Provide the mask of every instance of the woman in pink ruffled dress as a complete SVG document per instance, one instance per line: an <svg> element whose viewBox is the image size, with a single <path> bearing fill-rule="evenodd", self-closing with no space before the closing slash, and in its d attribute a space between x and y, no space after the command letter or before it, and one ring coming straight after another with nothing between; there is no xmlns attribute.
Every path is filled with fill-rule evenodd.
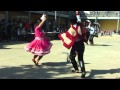
<svg viewBox="0 0 120 90"><path fill-rule="evenodd" d="M35 39L30 43L26 46L25 45L25 50L32 53L33 54L34 54L32 61L34 62L37 67L39 63L39 62L43 56L50 53L50 50L52 46L52 44L49 39L49 38L44 37L45 33L43 32L41 28L46 20L46 16L47 15L43 14L40 20L40 21L39 25L36 26L35 31ZM37 56L38 58L36 61Z"/></svg>

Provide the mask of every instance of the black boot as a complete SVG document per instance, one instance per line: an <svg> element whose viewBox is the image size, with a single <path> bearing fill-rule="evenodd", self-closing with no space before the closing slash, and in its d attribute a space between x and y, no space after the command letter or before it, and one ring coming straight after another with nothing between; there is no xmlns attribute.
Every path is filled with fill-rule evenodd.
<svg viewBox="0 0 120 90"><path fill-rule="evenodd" d="M85 78L86 72L82 72L81 78Z"/></svg>
<svg viewBox="0 0 120 90"><path fill-rule="evenodd" d="M67 62L71 62L70 57L70 55L67 55Z"/></svg>
<svg viewBox="0 0 120 90"><path fill-rule="evenodd" d="M75 71L72 72L79 73L78 71L79 71L77 63L75 59L75 56L77 55L71 55L69 56L72 64Z"/></svg>
<svg viewBox="0 0 120 90"><path fill-rule="evenodd" d="M82 73L81 78L85 78L85 74L86 74L85 68L84 61L79 61L80 66L81 70Z"/></svg>
<svg viewBox="0 0 120 90"><path fill-rule="evenodd" d="M76 61L71 61L72 64L74 69L76 70L74 71L79 71L78 66Z"/></svg>

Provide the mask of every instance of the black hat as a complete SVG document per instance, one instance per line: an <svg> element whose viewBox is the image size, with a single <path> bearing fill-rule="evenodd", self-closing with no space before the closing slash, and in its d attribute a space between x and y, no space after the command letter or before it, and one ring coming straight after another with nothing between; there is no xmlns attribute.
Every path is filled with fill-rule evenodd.
<svg viewBox="0 0 120 90"><path fill-rule="evenodd" d="M71 15L70 18L70 22L74 24L77 23L77 17L75 15Z"/></svg>
<svg viewBox="0 0 120 90"><path fill-rule="evenodd" d="M76 15L70 15L69 18L72 19L76 19Z"/></svg>

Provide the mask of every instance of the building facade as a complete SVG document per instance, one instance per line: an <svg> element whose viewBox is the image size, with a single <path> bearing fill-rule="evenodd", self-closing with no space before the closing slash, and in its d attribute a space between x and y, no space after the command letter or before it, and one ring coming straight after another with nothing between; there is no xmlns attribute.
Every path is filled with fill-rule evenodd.
<svg viewBox="0 0 120 90"><path fill-rule="evenodd" d="M19 20L26 21L28 20L31 24L32 21L33 23L37 22L37 21L43 13L46 13L48 18L46 22L46 29L50 30L51 32L54 26L58 26L60 27L62 25L68 26L69 22L69 19L70 11L0 11L0 20L5 19L9 20L10 19L15 19ZM119 11L90 11L90 14L84 14L88 17L86 18L94 22L98 22L100 25L100 30L108 30L112 31L116 30L120 30L119 15ZM82 19L86 19L85 17L81 15L83 17L81 17ZM50 29L51 27L51 31Z"/></svg>
<svg viewBox="0 0 120 90"><path fill-rule="evenodd" d="M69 12L67 11L0 11L0 20L5 19L8 21L11 20L15 20L13 19L18 20L25 21L23 22L29 21L29 23L36 23L43 13L46 13L48 18L46 21L46 29L54 28L52 27L55 25L59 26L63 25L67 26L69 21L69 17L68 19L69 15Z"/></svg>
<svg viewBox="0 0 120 90"><path fill-rule="evenodd" d="M97 21L100 25L100 30L105 31L112 31L116 30L119 31L120 29L119 16L120 18L119 14L120 12L118 11L90 11L90 14L86 14L88 19L92 21Z"/></svg>

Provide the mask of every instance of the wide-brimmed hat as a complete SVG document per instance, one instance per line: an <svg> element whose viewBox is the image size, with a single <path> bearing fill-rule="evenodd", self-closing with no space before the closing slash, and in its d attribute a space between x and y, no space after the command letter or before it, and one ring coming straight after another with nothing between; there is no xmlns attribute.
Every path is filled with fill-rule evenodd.
<svg viewBox="0 0 120 90"><path fill-rule="evenodd" d="M92 22L90 20L86 20L86 22Z"/></svg>

